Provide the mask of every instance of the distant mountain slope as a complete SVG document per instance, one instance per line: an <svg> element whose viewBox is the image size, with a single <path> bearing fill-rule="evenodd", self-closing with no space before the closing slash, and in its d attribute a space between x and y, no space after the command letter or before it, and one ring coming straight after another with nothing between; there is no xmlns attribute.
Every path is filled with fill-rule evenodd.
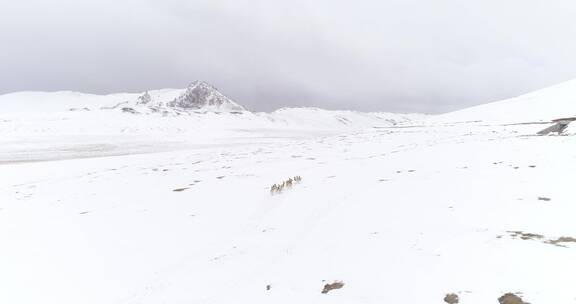
<svg viewBox="0 0 576 304"><path fill-rule="evenodd" d="M553 119L564 117L576 116L576 80L572 80L567 82L514 98L473 107L441 115L434 119L448 120L453 121L469 121L473 120L494 121L524 122L533 121L547 121Z"/></svg>
<svg viewBox="0 0 576 304"><path fill-rule="evenodd" d="M144 113L152 112L175 111L227 112L237 112L246 111L245 109L221 93L214 87L204 82L196 81L184 89L165 89L149 91L142 93L124 93L104 95L87 94L67 91L53 92L22 92L0 95L0 112L52 112L90 110L103 110L120 109L128 107Z"/></svg>
<svg viewBox="0 0 576 304"><path fill-rule="evenodd" d="M11 113L34 113L59 112L68 111L71 109L97 109L101 107L112 107L117 104L131 100L135 100L140 94L126 93L103 95L88 94L68 91L60 91L58 92L19 92L0 95L0 114Z"/></svg>
<svg viewBox="0 0 576 304"><path fill-rule="evenodd" d="M256 113L259 115L277 123L296 126L304 126L316 128L324 128L328 129L335 128L356 128L380 126L390 126L425 118L425 114L405 114L381 112L371 112L343 111L327 110L316 108L283 108L271 113Z"/></svg>
<svg viewBox="0 0 576 304"><path fill-rule="evenodd" d="M72 92L25 92L8 94L0 96L0 120L3 124L0 133L9 134L23 134L106 133L177 133L196 132L200 129L225 129L229 130L268 129L329 130L327 131L367 128L379 126L389 126L425 117L419 114L371 113L349 111L331 111L314 108L285 108L269 113L252 113L220 92L214 87L204 82L194 81L187 89L169 89L153 90L142 93L128 93L105 95L97 95Z"/></svg>

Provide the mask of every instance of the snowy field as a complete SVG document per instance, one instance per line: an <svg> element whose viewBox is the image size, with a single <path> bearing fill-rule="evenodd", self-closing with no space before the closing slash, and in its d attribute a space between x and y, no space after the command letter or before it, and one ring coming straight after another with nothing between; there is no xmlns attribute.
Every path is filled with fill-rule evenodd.
<svg viewBox="0 0 576 304"><path fill-rule="evenodd" d="M444 295L455 292L463 304L498 303L499 296L512 291L530 303L575 303L576 242L576 190L576 130L570 128L565 136L534 136L545 124L510 125L499 122L464 122L454 118L468 113L410 121L404 117L395 124L380 117L370 121L346 116L349 123L339 127L326 118L318 119L319 125L307 125L279 115L250 114L250 123L229 122L206 118L139 116L122 113L92 113L62 112L41 115L10 113L0 115L0 303L117 304L244 303L443 303ZM303 181L272 195L270 186L300 175ZM343 282L342 288L322 293L325 284ZM299 117L312 110L299 109L292 116ZM523 116L509 122L522 122Z"/></svg>

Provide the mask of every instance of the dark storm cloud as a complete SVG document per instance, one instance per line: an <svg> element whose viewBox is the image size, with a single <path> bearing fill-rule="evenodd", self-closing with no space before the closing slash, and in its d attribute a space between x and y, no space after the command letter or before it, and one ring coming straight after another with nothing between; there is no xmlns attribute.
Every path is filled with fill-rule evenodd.
<svg viewBox="0 0 576 304"><path fill-rule="evenodd" d="M285 106L316 106L330 108L390 111L413 111L437 113L509 97L575 77L576 67L573 14L576 5L569 1L510 0L506 1L487 0L475 3L457 0L422 1L408 0L362 0L356 1L318 0L284 0L272 1L248 0L142 1L0 0L0 93L23 90L75 90L97 93L128 91L135 92L164 87L182 87L196 79L209 81L239 102L254 110L270 110Z"/></svg>

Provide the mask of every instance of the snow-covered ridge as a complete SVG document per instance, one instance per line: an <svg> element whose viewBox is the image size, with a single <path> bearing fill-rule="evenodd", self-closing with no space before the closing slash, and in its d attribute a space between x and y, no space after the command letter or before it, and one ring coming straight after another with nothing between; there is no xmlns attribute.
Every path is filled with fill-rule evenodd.
<svg viewBox="0 0 576 304"><path fill-rule="evenodd" d="M0 113L31 112L91 111L95 110L132 109L131 113L142 113L161 112L165 114L186 111L215 112L241 112L246 110L220 92L214 87L204 82L196 81L184 89L169 89L153 90L140 93L124 93L104 95L88 94L68 91L50 92L22 92L0 95Z"/></svg>
<svg viewBox="0 0 576 304"><path fill-rule="evenodd" d="M252 113L220 92L215 87L204 82L196 81L184 89L170 89L152 90L141 93L126 93L106 95L86 94L66 91L60 92L24 92L8 94L0 96L0 122L5 122L0 133L11 134L48 134L119 133L145 133L149 132L176 133L197 132L198 129L218 129L237 130L256 129L345 130L395 125L424 117L418 114L368 113L350 111L331 111L315 108L285 108L269 113L258 112Z"/></svg>
<svg viewBox="0 0 576 304"><path fill-rule="evenodd" d="M0 95L0 114L15 113L36 113L63 112L71 110L89 110L98 109L101 107L113 107L118 104L132 100L136 100L140 94L128 93L123 93L104 95L89 94L69 91L45 92L38 92L26 91L24 92L18 92Z"/></svg>
<svg viewBox="0 0 576 304"><path fill-rule="evenodd" d="M283 124L299 124L303 127L312 125L325 124L327 119L330 125L334 123L339 126L363 126L385 123L391 124L427 118L428 122L468 122L473 121L517 123L547 121L559 118L576 116L576 79L567 82L514 98L481 105L441 115L429 116L414 114L368 113L349 111L330 111L314 108L285 108L269 113L252 113L220 92L212 85L199 81L192 82L186 89L168 89L152 90L140 93L123 93L104 95L87 94L69 91L51 92L20 92L0 95L0 116L17 115L23 113L38 115L59 112L113 112L162 116L194 116L211 113L222 114L241 114Z"/></svg>
<svg viewBox="0 0 576 304"><path fill-rule="evenodd" d="M206 83L195 82L185 89L163 89L134 94L130 93L106 95L98 95L69 92L42 93L38 92L23 92L0 96L0 145L4 148L0 155L0 161L31 161L146 153L196 148L213 145L252 144L259 142L272 142L287 138L306 138L356 132L377 127L387 127L411 121L422 116L414 115L383 113L367 113L348 111L330 111L313 108L282 109L269 113L248 111Z"/></svg>

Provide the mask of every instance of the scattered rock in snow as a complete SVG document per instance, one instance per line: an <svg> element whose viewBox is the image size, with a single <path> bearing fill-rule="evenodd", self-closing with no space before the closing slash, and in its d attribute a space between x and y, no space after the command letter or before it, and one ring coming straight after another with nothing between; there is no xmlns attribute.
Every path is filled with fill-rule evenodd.
<svg viewBox="0 0 576 304"><path fill-rule="evenodd" d="M459 296L457 294L451 293L449 294L447 294L444 298L444 302L448 303L449 304L458 304L459 302Z"/></svg>
<svg viewBox="0 0 576 304"><path fill-rule="evenodd" d="M528 240L540 240L546 238L542 235L531 233L527 233L520 231L508 231L509 234L510 232L510 236L515 239Z"/></svg>
<svg viewBox="0 0 576 304"><path fill-rule="evenodd" d="M82 107L84 108L70 108L69 111L90 111L90 109L86 107Z"/></svg>
<svg viewBox="0 0 576 304"><path fill-rule="evenodd" d="M512 293L508 293L498 298L499 303L502 304L530 304L526 302L525 302L518 296Z"/></svg>
<svg viewBox="0 0 576 304"><path fill-rule="evenodd" d="M175 192L181 192L186 190L190 188L185 187L187 188L180 188L172 190Z"/></svg>
<svg viewBox="0 0 576 304"><path fill-rule="evenodd" d="M339 281L336 281L330 284L325 284L325 285L321 293L324 294L326 294L331 291L334 290L343 288L345 284L343 282Z"/></svg>
<svg viewBox="0 0 576 304"><path fill-rule="evenodd" d="M560 238L553 240L549 240L545 242L548 244L550 244L562 247L566 247L565 246L560 244L563 243L576 243L576 238L572 237L560 237Z"/></svg>
<svg viewBox="0 0 576 304"><path fill-rule="evenodd" d="M563 243L576 243L576 238L572 237L560 237L556 239L551 239L539 234L520 232L522 231L507 231L513 239L528 240L534 240L539 241L543 243L560 247L568 247Z"/></svg>
<svg viewBox="0 0 576 304"><path fill-rule="evenodd" d="M128 107L123 107L122 110L124 113L138 114L138 113L135 109Z"/></svg>

